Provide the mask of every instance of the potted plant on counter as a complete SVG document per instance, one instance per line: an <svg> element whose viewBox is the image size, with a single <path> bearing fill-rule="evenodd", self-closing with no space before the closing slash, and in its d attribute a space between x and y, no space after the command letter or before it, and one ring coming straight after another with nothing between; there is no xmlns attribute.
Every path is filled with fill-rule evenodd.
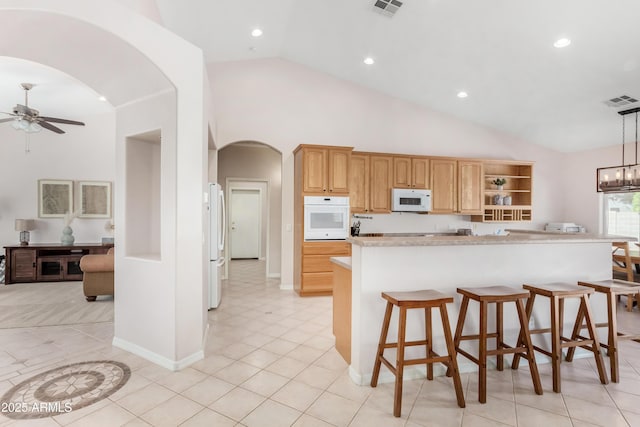
<svg viewBox="0 0 640 427"><path fill-rule="evenodd" d="M504 190L503 189L503 187L506 182L506 179L502 178L497 178L490 182L495 185L496 185L498 191Z"/></svg>

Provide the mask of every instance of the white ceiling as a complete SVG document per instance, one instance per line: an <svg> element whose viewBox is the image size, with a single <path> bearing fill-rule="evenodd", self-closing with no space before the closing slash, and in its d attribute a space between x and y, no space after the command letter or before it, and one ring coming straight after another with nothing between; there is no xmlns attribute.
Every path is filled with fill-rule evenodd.
<svg viewBox="0 0 640 427"><path fill-rule="evenodd" d="M640 98L640 2L636 0L575 0L527 2L523 0L407 0L394 17L388 18L372 11L374 0L226 0L190 0L187 4L170 0L156 0L164 26L203 49L207 62L232 61L267 57L280 57L399 98L513 134L531 142L563 151L574 151L615 144L620 142L621 127L617 109L603 105L603 100L624 94ZM92 34L87 25L49 18L45 26L36 14L4 13L0 16L0 54L48 64L52 69L0 56L0 111L7 111L24 100L19 84L26 81L37 84L30 94L30 104L44 115L76 119L112 107L96 100L97 93L104 93L114 107L167 87L167 81L132 49L104 34ZM571 38L573 44L562 50L551 46L562 35ZM256 40L249 34L254 27L263 28L264 36ZM365 56L372 56L377 63L367 67L362 61ZM454 95L461 90L469 92L469 98L459 99ZM47 40L47 50L42 50L42 41ZM107 46L106 50L91 49L96 46ZM30 57L36 50L42 55Z"/></svg>
<svg viewBox="0 0 640 427"><path fill-rule="evenodd" d="M563 151L575 151L620 143L621 122L616 109L603 104L604 100L625 94L640 98L640 2L636 0L541 0L533 2L521 0L406 0L396 15L390 18L372 11L374 0L191 0L188 5L171 0L156 0L165 27L204 49L207 62L239 60L278 56L382 92L509 133L535 143ZM565 49L555 49L552 42L561 37L569 37L573 43ZM255 26L264 30L261 39L253 39L249 33ZM368 67L361 62L366 55L375 58L376 64ZM459 100L455 94L462 89L468 92L469 98Z"/></svg>

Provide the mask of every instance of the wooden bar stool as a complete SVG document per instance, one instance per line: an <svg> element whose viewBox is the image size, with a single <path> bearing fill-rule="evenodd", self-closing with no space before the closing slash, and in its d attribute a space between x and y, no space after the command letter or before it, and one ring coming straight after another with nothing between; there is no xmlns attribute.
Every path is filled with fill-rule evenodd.
<svg viewBox="0 0 640 427"><path fill-rule="evenodd" d="M605 294L607 299L607 322L599 323L595 323L596 328L608 327L607 343L600 343L600 346L606 348L610 360L611 382L619 382L618 341L625 340L640 340L640 335L634 335L628 334L618 331L617 324L617 297L620 295L627 295L631 299L640 297L640 283L626 281L622 280L614 279L610 280L590 282L579 281L578 285L590 287L597 292ZM584 318L584 312L580 311L574 329L571 340L575 340L578 338L587 339L579 335L581 329L588 327L582 323ZM576 347L572 347L568 351L566 361L572 361Z"/></svg>
<svg viewBox="0 0 640 427"><path fill-rule="evenodd" d="M486 395L487 391L486 382L487 357L497 355L497 370L502 371L504 367L504 354L511 354L521 355L528 360L535 392L539 395L543 393L532 344L529 333L524 304L523 300L529 297L529 292L504 286L491 286L489 287L467 288L458 288L457 292L463 296L454 339L454 344L456 351L478 365L479 369L479 387L478 394L480 403L486 403ZM511 347L504 343L503 334L503 302L515 302L520 326L520 335L523 339L523 343L519 342L515 347ZM480 303L479 335L462 335L468 306L471 299ZM479 340L479 353L477 358L460 348L460 342L465 340ZM496 331L489 334L487 330L488 312L488 306L491 302L496 304ZM491 338L496 338L496 348L492 350L487 350L487 340Z"/></svg>
<svg viewBox="0 0 640 427"><path fill-rule="evenodd" d="M595 293L593 289L575 284L561 283L551 283L540 285L523 285L524 289L528 290L531 294L526 307L527 323L531 315L536 297L541 296L550 298L550 306L551 328L530 330L531 334L551 333L551 352L534 345L534 349L550 357L552 362L553 382L553 392L561 392L561 383L560 366L563 348L583 347L593 352L601 383L607 384L608 380L596 333L588 297L591 293ZM563 336L564 310L564 298L580 298L580 303L575 328L582 324L581 315L586 319L586 326L590 336L586 338L576 335L569 338ZM517 369L520 356L516 354L513 361L513 368Z"/></svg>
<svg viewBox="0 0 640 427"><path fill-rule="evenodd" d="M447 376L452 376L454 384L458 405L464 409L465 404L461 381L457 364L446 306L447 303L453 303L453 298L434 290L423 290L408 292L382 292L382 296L387 302L376 359L371 381L371 386L376 388L382 362L395 376L394 406L393 415L399 418L401 414L401 405L404 367L409 365L426 364L428 380L433 380L433 363L444 363L447 367ZM425 309L425 340L405 342L406 329L406 317L407 309L415 309ZM448 355L442 356L433 351L431 308L439 308ZM394 305L400 309L397 343L386 343L392 312ZM426 358L414 359L404 359L405 347L424 345L426 349ZM396 364L394 367L383 355L385 348L397 348L396 355Z"/></svg>

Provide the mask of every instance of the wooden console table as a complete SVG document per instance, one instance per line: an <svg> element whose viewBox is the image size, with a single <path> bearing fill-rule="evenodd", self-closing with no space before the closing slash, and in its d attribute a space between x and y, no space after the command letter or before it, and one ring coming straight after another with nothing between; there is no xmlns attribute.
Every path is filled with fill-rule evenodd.
<svg viewBox="0 0 640 427"><path fill-rule="evenodd" d="M5 284L24 282L59 281L69 281L82 280L83 274L79 266L80 258L88 254L105 254L113 244L77 244L70 246L66 246L59 244L31 244L24 246L20 245L10 246L5 246L6 256Z"/></svg>

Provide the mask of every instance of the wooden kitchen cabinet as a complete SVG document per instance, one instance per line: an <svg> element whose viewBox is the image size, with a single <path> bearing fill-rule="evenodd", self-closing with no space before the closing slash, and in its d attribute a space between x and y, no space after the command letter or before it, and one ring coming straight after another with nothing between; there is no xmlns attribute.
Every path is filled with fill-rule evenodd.
<svg viewBox="0 0 640 427"><path fill-rule="evenodd" d="M426 189L430 188L429 158L425 157L393 156L393 188L409 188Z"/></svg>
<svg viewBox="0 0 640 427"><path fill-rule="evenodd" d="M350 182L350 207L352 213L391 213L391 194L392 182L393 160L392 156L355 152L351 155Z"/></svg>
<svg viewBox="0 0 640 427"><path fill-rule="evenodd" d="M306 194L317 194L348 195L349 191L349 165L352 148L346 147L312 146L300 145L296 151L300 150L302 157L302 191Z"/></svg>
<svg viewBox="0 0 640 427"><path fill-rule="evenodd" d="M302 245L302 275L300 283L295 289L301 296L314 295L330 295L333 290L333 268L329 258L339 256L350 256L351 250L351 244L343 241L326 241L324 242L304 242Z"/></svg>
<svg viewBox="0 0 640 427"><path fill-rule="evenodd" d="M370 157L370 183L369 212L374 213L391 213L391 199L393 160L391 156L377 155L372 154Z"/></svg>
<svg viewBox="0 0 640 427"><path fill-rule="evenodd" d="M432 213L438 214L458 214L477 215L483 212L483 166L482 161L449 159L431 159Z"/></svg>
<svg viewBox="0 0 640 427"><path fill-rule="evenodd" d="M532 220L533 162L495 160L484 160L483 165L483 209L480 214L472 216L472 221L481 222L523 222ZM494 200L497 195L511 197L511 205L497 205ZM502 190L498 190L492 182L497 178L503 178L507 181Z"/></svg>
<svg viewBox="0 0 640 427"><path fill-rule="evenodd" d="M475 215L482 214L483 210L483 195L484 187L483 164L479 161L472 161L458 160L457 164L458 192L458 211L460 214Z"/></svg>
<svg viewBox="0 0 640 427"><path fill-rule="evenodd" d="M350 176L350 208L352 213L365 213L369 212L370 184L370 156L366 154L362 154L353 152L351 156L351 162L349 170Z"/></svg>
<svg viewBox="0 0 640 427"><path fill-rule="evenodd" d="M456 213L457 209L457 175L456 171L457 161L454 159L431 159L431 171L432 207L431 213L436 214L447 214Z"/></svg>

